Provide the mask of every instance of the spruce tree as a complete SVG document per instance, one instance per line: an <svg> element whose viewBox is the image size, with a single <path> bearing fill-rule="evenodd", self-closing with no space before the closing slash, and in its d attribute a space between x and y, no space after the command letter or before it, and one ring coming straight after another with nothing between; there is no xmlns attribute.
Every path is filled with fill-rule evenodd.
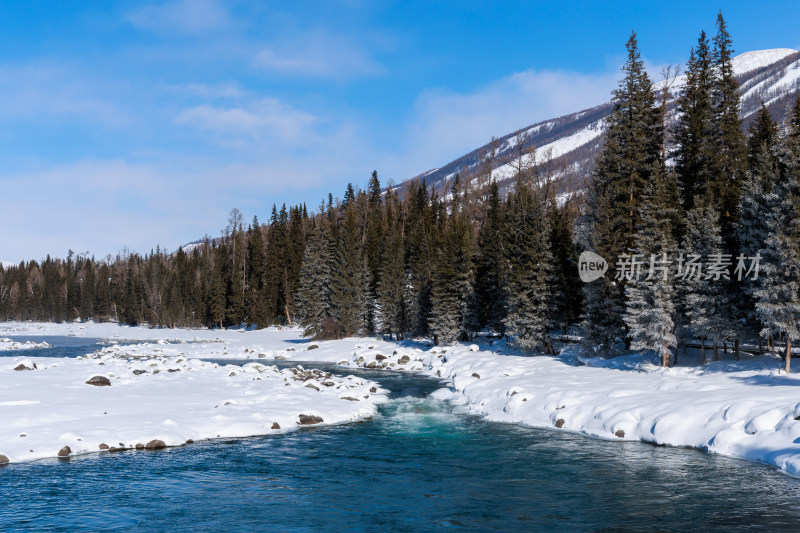
<svg viewBox="0 0 800 533"><path fill-rule="evenodd" d="M472 314L474 308L473 301L474 295L473 290L474 276L472 260L473 254L469 223L458 207L458 200L455 196L452 208L452 212L437 255L437 264L433 275L432 292L432 305L429 323L430 331L437 343L449 344L457 340L464 340L475 331L476 322Z"/></svg>
<svg viewBox="0 0 800 533"><path fill-rule="evenodd" d="M674 155L676 162L676 170L681 188L681 203L686 211L693 209L695 197L704 197L713 177L712 160L714 156L713 134L714 116L711 104L713 83L712 60L709 44L705 32L701 32L696 48L692 49L686 71L686 82L678 101L679 109L679 118L675 130L676 150Z"/></svg>
<svg viewBox="0 0 800 533"><path fill-rule="evenodd" d="M645 265L645 275L638 279L634 279L626 285L626 305L625 321L628 326L632 340L631 347L636 350L655 351L659 356L662 366L671 366L671 350L677 343L675 332L675 314L673 276L671 261L676 250L673 228L674 193L668 182L669 177L661 164L657 163L658 167L654 172L640 207L640 220L634 240L633 255L640 256Z"/></svg>
<svg viewBox="0 0 800 533"><path fill-rule="evenodd" d="M676 275L681 286L682 302L692 330L702 341L703 364L705 361L705 341L710 339L714 347L715 359L719 343L728 336L735 334L736 323L730 319L731 302L725 276L711 276L708 267L708 259L721 256L724 252L718 213L713 207L700 205L701 201L696 199L696 207L689 211L687 218L686 233L678 263Z"/></svg>
<svg viewBox="0 0 800 533"><path fill-rule="evenodd" d="M336 325L337 336L342 337L365 333L366 319L365 296L368 289L366 274L366 260L361 243L361 236L357 229L355 208L352 195L344 209L344 216L340 230L331 282L331 297L332 315Z"/></svg>
<svg viewBox="0 0 800 533"><path fill-rule="evenodd" d="M386 230L381 254L377 292L382 320L383 331L391 337L393 333L399 340L407 328L405 298L406 274L404 257L402 227L400 219L400 205L396 194L392 194L386 205L385 213L386 221Z"/></svg>
<svg viewBox="0 0 800 533"><path fill-rule="evenodd" d="M304 329L304 336L323 337L326 333L326 326L331 319L332 312L331 299L331 266L333 262L333 253L332 244L325 223L321 222L312 230L306 247L301 270L299 286L296 298L297 316L300 324Z"/></svg>
<svg viewBox="0 0 800 533"><path fill-rule="evenodd" d="M480 229L478 244L480 252L477 259L476 276L476 298L478 310L478 318L481 326L500 334L504 334L503 323L505 308L504 280L507 270L507 265L504 249L506 224L505 224L503 207L497 183L492 180L489 190L486 216Z"/></svg>
<svg viewBox="0 0 800 533"><path fill-rule="evenodd" d="M552 256L550 250L550 231L544 203L540 191L531 189L519 176L508 202L509 213L506 246L506 258L509 268L505 281L504 292L507 296L504 323L506 333L514 346L526 351L536 348L550 353L551 349L548 328L548 307L552 277Z"/></svg>
<svg viewBox="0 0 800 533"><path fill-rule="evenodd" d="M780 200L773 209L768 221L769 227L769 236L763 251L762 267L758 277L763 277L760 287L756 292L756 309L763 327L762 336L775 336L784 333L786 340L785 371L790 372L792 342L800 338L800 249L800 99L797 100L779 151L780 181L776 188L777 196Z"/></svg>
<svg viewBox="0 0 800 533"><path fill-rule="evenodd" d="M738 250L743 257L754 257L763 250L769 235L767 221L776 206L778 198L773 189L778 179L777 139L778 131L777 126L771 119L768 111L762 102L762 107L756 120L751 127L748 142L748 169L742 188L739 206L739 220L737 228ZM748 330L758 335L762 328L759 323L755 307L755 293L760 287L763 277L754 278L750 276L743 279L738 284L740 295L736 302Z"/></svg>
<svg viewBox="0 0 800 533"><path fill-rule="evenodd" d="M603 149L599 156L592 185L587 198L590 231L586 245L604 258L612 265L634 245L634 236L639 220L639 208L645 184L650 181L660 153L662 131L659 121L660 114L651 82L646 72L639 52L635 32L627 42L628 58L622 70L625 75L613 93L612 110L606 121L607 125ZM616 282L606 277L584 285L584 302L585 308L583 326L585 347L591 350L601 346L606 350L613 348L615 339L627 337L623 317L625 306L624 281Z"/></svg>
<svg viewBox="0 0 800 533"><path fill-rule="evenodd" d="M732 67L732 42L721 12L717 16L717 33L714 38L713 65L715 76L712 93L712 107L714 115L713 130L715 136L713 140L714 156L712 162L712 174L714 178L709 191L712 200L719 208L721 218L720 222L724 248L730 253L735 252L735 226L738 220L738 206L741 186L746 172L746 152L745 139L739 114L740 108L739 85Z"/></svg>

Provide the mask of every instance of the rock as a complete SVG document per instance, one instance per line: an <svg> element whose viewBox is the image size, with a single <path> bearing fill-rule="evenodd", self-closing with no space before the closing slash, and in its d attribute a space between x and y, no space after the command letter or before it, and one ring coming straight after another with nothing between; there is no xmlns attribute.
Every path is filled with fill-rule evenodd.
<svg viewBox="0 0 800 533"><path fill-rule="evenodd" d="M365 361L364 357L363 356L359 356L356 362L358 366L359 365L362 365Z"/></svg>
<svg viewBox="0 0 800 533"><path fill-rule="evenodd" d="M410 358L408 355L404 355L398 359L398 364L406 364L410 362Z"/></svg>
<svg viewBox="0 0 800 533"><path fill-rule="evenodd" d="M139 375L150 373L148 371L139 369L135 369L137 370L133 370L133 374L138 376Z"/></svg>
<svg viewBox="0 0 800 533"><path fill-rule="evenodd" d="M351 397L343 397L340 399L351 401L360 401L359 399Z"/></svg>
<svg viewBox="0 0 800 533"><path fill-rule="evenodd" d="M168 373L180 372L182 370L180 369L174 368L176 369L168 369Z"/></svg>
<svg viewBox="0 0 800 533"><path fill-rule="evenodd" d="M112 447L114 446L110 447L109 452L113 453L116 452L121 452L126 450L128 449L123 446L124 447Z"/></svg>
<svg viewBox="0 0 800 533"><path fill-rule="evenodd" d="M287 358L288 357L282 354L279 354L274 357L275 360L286 360Z"/></svg>
<svg viewBox="0 0 800 533"><path fill-rule="evenodd" d="M278 422L273 422L272 426L271 427L272 430L280 430L281 428Z"/></svg>
<svg viewBox="0 0 800 533"><path fill-rule="evenodd" d="M2 454L0 454L0 464L5 464L9 463L9 461L8 457Z"/></svg>
<svg viewBox="0 0 800 533"><path fill-rule="evenodd" d="M145 445L145 449L150 450L158 450L166 448L168 446L162 440L158 439L154 439L150 441Z"/></svg>
<svg viewBox="0 0 800 533"><path fill-rule="evenodd" d="M318 349L320 347L316 344L312 344L307 347L307 351L314 350L314 349Z"/></svg>
<svg viewBox="0 0 800 533"><path fill-rule="evenodd" d="M37 369L37 365L29 360L25 360L20 363L13 369L16 371L30 371L32 370Z"/></svg>
<svg viewBox="0 0 800 533"><path fill-rule="evenodd" d="M562 428L565 423L565 420L561 418L559 418L555 423L555 427L558 428Z"/></svg>
<svg viewBox="0 0 800 533"><path fill-rule="evenodd" d="M377 366L375 361L373 361L368 364L367 363L367 368L372 369L376 368L376 366Z"/></svg>
<svg viewBox="0 0 800 533"><path fill-rule="evenodd" d="M135 449L137 450L141 450L145 448L145 445L142 443L138 443L135 445Z"/></svg>
<svg viewBox="0 0 800 533"><path fill-rule="evenodd" d="M321 423L324 421L321 417L315 415L311 415L299 414L299 425L311 425Z"/></svg>
<svg viewBox="0 0 800 533"><path fill-rule="evenodd" d="M85 383L87 384L97 386L111 386L111 382L107 377L103 376L93 376Z"/></svg>
<svg viewBox="0 0 800 533"><path fill-rule="evenodd" d="M377 388L373 386L373 387L370 388L370 392L373 393L377 393Z"/></svg>
<svg viewBox="0 0 800 533"><path fill-rule="evenodd" d="M185 443L185 444L189 445L187 444L192 444L194 443L193 439L187 439Z"/></svg>
<svg viewBox="0 0 800 533"><path fill-rule="evenodd" d="M375 357L376 360L379 361L386 359L387 359L387 356L381 354L377 354Z"/></svg>
<svg viewBox="0 0 800 533"><path fill-rule="evenodd" d="M620 429L615 432L615 436L619 438L623 438L625 437L625 433L624 430Z"/></svg>
<svg viewBox="0 0 800 533"><path fill-rule="evenodd" d="M102 443L99 445L99 449L102 450L108 450L109 448L108 444Z"/></svg>
<svg viewBox="0 0 800 533"><path fill-rule="evenodd" d="M64 446L58 451L57 456L60 457L68 457L72 452L70 447L68 446Z"/></svg>
<svg viewBox="0 0 800 533"><path fill-rule="evenodd" d="M305 385L305 387L310 388L312 388L318 391L321 390L318 387L313 384L309 383Z"/></svg>
<svg viewBox="0 0 800 533"><path fill-rule="evenodd" d="M321 384L327 387L330 387L335 385L335 383L331 381L326 381Z"/></svg>
<svg viewBox="0 0 800 533"><path fill-rule="evenodd" d="M475 373L474 373L470 376L478 379L482 378L481 377L479 374Z"/></svg>

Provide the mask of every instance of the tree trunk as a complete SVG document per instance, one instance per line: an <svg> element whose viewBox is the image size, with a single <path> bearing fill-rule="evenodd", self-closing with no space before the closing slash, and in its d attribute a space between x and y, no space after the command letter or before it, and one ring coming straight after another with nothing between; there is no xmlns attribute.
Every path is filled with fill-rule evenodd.
<svg viewBox="0 0 800 533"><path fill-rule="evenodd" d="M791 351L792 344L791 343L791 338L788 334L786 337L786 352L785 371L788 375L790 373Z"/></svg>
<svg viewBox="0 0 800 533"><path fill-rule="evenodd" d="M723 341L723 352L726 356L727 355L727 339Z"/></svg>
<svg viewBox="0 0 800 533"><path fill-rule="evenodd" d="M671 352L668 343L665 343L663 352L662 353L662 367L670 367Z"/></svg>
<svg viewBox="0 0 800 533"><path fill-rule="evenodd" d="M741 359L740 354L740 343L739 338L735 339L735 346L734 344L735 350L735 358L737 361Z"/></svg>
<svg viewBox="0 0 800 533"><path fill-rule="evenodd" d="M705 345L705 337L701 337L701 362L704 366L706 364Z"/></svg>
<svg viewBox="0 0 800 533"><path fill-rule="evenodd" d="M714 361L718 361L718 345L716 341L715 340L713 347L713 359Z"/></svg>

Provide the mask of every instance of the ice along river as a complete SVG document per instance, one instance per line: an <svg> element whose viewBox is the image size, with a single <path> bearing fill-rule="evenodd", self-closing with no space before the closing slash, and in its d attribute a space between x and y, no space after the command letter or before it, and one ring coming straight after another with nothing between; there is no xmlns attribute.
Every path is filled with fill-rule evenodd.
<svg viewBox="0 0 800 533"><path fill-rule="evenodd" d="M371 371L359 371L392 391L392 399L371 422L303 431L267 437L205 442L158 452L128 452L10 465L0 469L0 531L34 530L264 531L349 530L394 531L451 529L535 531L794 530L800 529L800 481L767 467L687 449L665 448L631 442L602 441L565 433L490 423L457 412L450 405L427 398L441 383L422 376Z"/></svg>

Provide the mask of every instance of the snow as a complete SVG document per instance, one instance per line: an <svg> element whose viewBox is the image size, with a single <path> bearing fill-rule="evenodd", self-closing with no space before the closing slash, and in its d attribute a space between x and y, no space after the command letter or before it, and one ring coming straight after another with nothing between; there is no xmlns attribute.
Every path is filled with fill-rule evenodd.
<svg viewBox="0 0 800 533"><path fill-rule="evenodd" d="M21 342L15 342L8 338L0 338L0 352L4 351L15 350L50 348L49 344L45 342L35 342L31 341Z"/></svg>
<svg viewBox="0 0 800 533"><path fill-rule="evenodd" d="M600 137L603 133L605 129L605 120L600 120L593 123L571 135L562 138L537 148L535 156L538 163L548 160L554 160ZM500 180L512 177L515 173L514 165L517 163L513 161L496 168L492 174L495 179ZM526 155L525 159L528 164L532 162L530 157Z"/></svg>
<svg viewBox="0 0 800 533"><path fill-rule="evenodd" d="M72 325L21 325L0 327L5 331L57 335L69 332L103 336L114 330L123 330L128 338L149 338L152 342L127 347L113 345L78 359L38 357L0 357L0 454L12 463L56 456L67 445L73 455L100 452L101 444L114 448L131 449L159 439L170 447L209 438L231 438L280 433L300 427L300 415L321 416L323 425L356 421L375 415L378 404L386 400L386 394L373 382L352 376L337 377L299 367L283 370L255 361L244 366L224 365L171 355L182 350L171 348L176 337L191 339L204 332L121 327L106 324ZM111 386L93 386L85 382L96 375L109 378ZM183 340L182 345L193 348L192 353L203 354L202 343ZM228 337L235 338L239 332L224 332ZM20 364L33 369L16 371ZM281 429L272 429L275 422Z"/></svg>
<svg viewBox="0 0 800 533"><path fill-rule="evenodd" d="M15 461L52 456L65 444L78 454L96 450L100 443L128 446L159 438L172 445L192 439L268 434L273 420L286 429L296 428L299 414L317 414L330 424L372 416L378 402L385 401L385 391L368 392L374 384L364 380L331 378L337 386L325 387L321 378L308 379L320 392L294 379L290 370L279 371L269 365L280 359L312 367L315 361L336 363L345 369L359 367L418 372L443 379L443 387L433 397L461 404L461 409L493 421L575 432L599 438L691 447L771 465L795 476L800 473L800 375L780 374L778 357L745 355L742 361L723 360L703 366L692 364L666 369L653 365L654 358L637 354L609 359L580 359L569 344L559 357L517 355L501 342L435 346L424 340L393 342L372 338L354 338L321 342L302 339L300 330L292 328L253 330L176 330L121 327L113 324L40 324L0 323L0 335L71 335L141 342L130 345L111 344L82 360L30 358L39 368L21 372L11 370L22 358L0 359L0 452ZM196 358L251 359L252 363L242 368L201 362ZM94 387L83 384L90 376L100 374L111 378L111 387ZM151 370L146 374L134 375L133 370ZM359 402L342 399L359 396Z"/></svg>
<svg viewBox="0 0 800 533"><path fill-rule="evenodd" d="M732 66L736 75L739 75L768 66L792 54L797 53L797 50L785 48L779 48L775 49L770 49L746 52L732 58Z"/></svg>

